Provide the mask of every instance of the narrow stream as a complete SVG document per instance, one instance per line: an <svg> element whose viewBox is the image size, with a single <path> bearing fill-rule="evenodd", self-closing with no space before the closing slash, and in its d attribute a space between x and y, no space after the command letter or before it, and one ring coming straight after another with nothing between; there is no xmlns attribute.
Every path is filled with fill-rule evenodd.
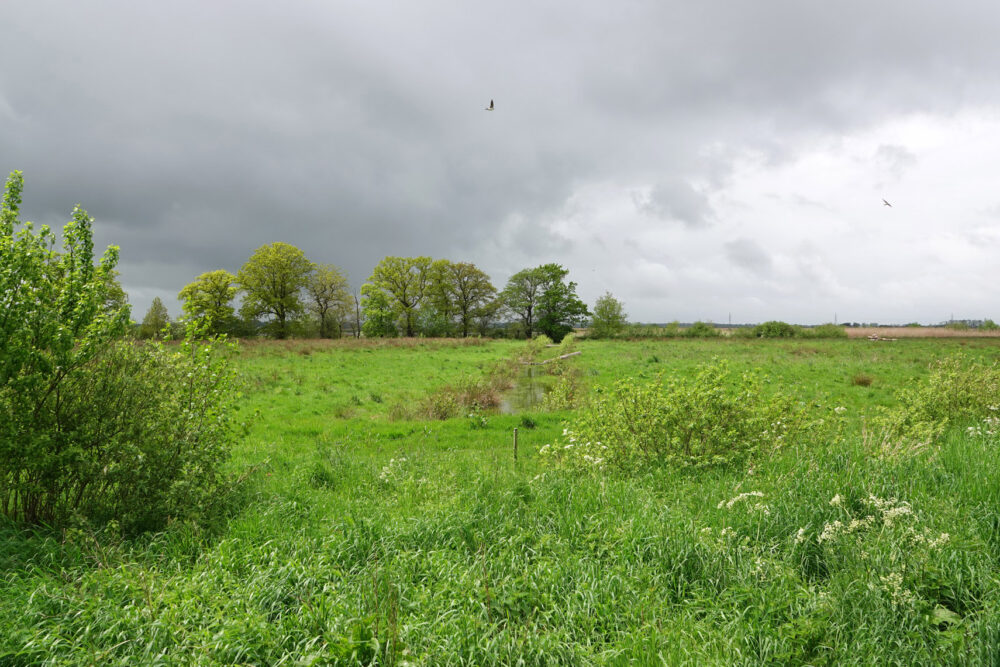
<svg viewBox="0 0 1000 667"><path fill-rule="evenodd" d="M547 389L547 385L544 380L546 374L540 367L533 365L526 365L520 375L515 379L512 389L505 393L500 403L499 410L501 414L515 414L533 409L542 403Z"/></svg>

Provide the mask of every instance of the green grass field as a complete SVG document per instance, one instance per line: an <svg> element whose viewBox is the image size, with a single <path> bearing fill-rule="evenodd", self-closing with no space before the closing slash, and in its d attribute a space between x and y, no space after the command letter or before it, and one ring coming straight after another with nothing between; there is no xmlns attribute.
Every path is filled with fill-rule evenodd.
<svg viewBox="0 0 1000 667"><path fill-rule="evenodd" d="M449 420L420 418L422 407L445 387L479 380L526 350L525 342L446 341L261 343L243 346L237 361L245 376L247 435L232 457L233 472L248 472L247 497L225 524L210 529L175 523L164 533L131 539L85 528L56 532L0 526L0 665L57 664L133 665L230 664L276 665L827 664L995 664L1000 661L1000 468L995 463L1000 436L968 422L954 423L936 444L906 456L883 456L861 427L877 406L894 406L899 389L921 381L934 360L955 356L988 364L1000 361L1000 340L790 341L678 340L659 342L575 342L581 355L536 368L575 378L581 393L592 395L624 377L665 378L688 375L716 357L739 369L762 369L772 389L793 395L809 414L821 419L844 407L845 437L790 446L745 466L582 473L549 467L537 453L574 420L573 409L507 414L465 408ZM518 428L519 458L513 460L512 435ZM541 350L542 359L562 350Z"/></svg>

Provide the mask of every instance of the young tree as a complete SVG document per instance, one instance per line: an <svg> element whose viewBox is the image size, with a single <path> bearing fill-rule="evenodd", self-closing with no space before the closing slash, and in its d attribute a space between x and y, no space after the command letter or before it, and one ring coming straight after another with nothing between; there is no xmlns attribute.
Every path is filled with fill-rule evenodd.
<svg viewBox="0 0 1000 667"><path fill-rule="evenodd" d="M626 315L622 302L615 298L610 292L606 292L603 296L599 297L595 303L590 331L588 336L596 338L608 338L621 332L626 326Z"/></svg>
<svg viewBox="0 0 1000 667"><path fill-rule="evenodd" d="M210 335L218 335L232 330L235 317L235 311L231 304L236 295L235 276L224 269L201 274L193 282L184 287L177 296L184 301L182 308L187 320L194 321Z"/></svg>
<svg viewBox="0 0 1000 667"><path fill-rule="evenodd" d="M140 326L138 334L140 339L151 339L160 338L164 328L168 327L170 323L170 319L166 308L159 297L155 297Z"/></svg>
<svg viewBox="0 0 1000 667"><path fill-rule="evenodd" d="M361 286L361 320L362 318L361 330L366 338L389 337L394 337L398 335L396 324L396 316L386 294L371 283L367 283Z"/></svg>
<svg viewBox="0 0 1000 667"><path fill-rule="evenodd" d="M314 266L299 249L282 241L259 247L239 271L236 280L244 296L240 313L248 320L263 316L273 317L272 329L276 338L283 339L289 337L289 323L304 312L304 305L299 297Z"/></svg>
<svg viewBox="0 0 1000 667"><path fill-rule="evenodd" d="M339 338L342 331L342 322L350 312L353 302L347 279L338 267L331 264L317 265L307 281L306 288L310 299L309 310L314 313L319 321L319 335L323 338Z"/></svg>
<svg viewBox="0 0 1000 667"><path fill-rule="evenodd" d="M505 307L519 318L524 326L527 337L531 338L536 329L558 342L589 313L585 305L576 295L576 283L563 281L569 271L557 264L552 263L529 269L525 269L512 276L500 297Z"/></svg>
<svg viewBox="0 0 1000 667"><path fill-rule="evenodd" d="M411 338L415 333L414 321L417 310L425 298L431 278L431 258L423 256L410 258L387 256L375 267L369 281L372 286L385 294L388 302L404 324L404 335Z"/></svg>

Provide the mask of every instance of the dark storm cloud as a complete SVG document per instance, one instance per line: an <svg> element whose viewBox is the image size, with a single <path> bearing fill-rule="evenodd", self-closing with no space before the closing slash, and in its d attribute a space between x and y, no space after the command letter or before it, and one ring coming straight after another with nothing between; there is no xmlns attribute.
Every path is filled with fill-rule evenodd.
<svg viewBox="0 0 1000 667"><path fill-rule="evenodd" d="M335 2L50 2L8 3L0 12L5 66L0 71L0 168L26 171L26 214L42 222L63 222L78 201L98 219L100 239L122 245L125 285L173 294L200 272L222 267L235 271L257 246L279 239L302 247L313 260L338 263L358 285L382 256L427 254L500 266L509 274L524 267L475 253L496 251L524 262L560 261L571 245L547 229L580 185L606 181L647 188L646 210L701 230L712 217L711 194L726 185L734 157L751 151L766 162L781 162L817 136L878 123L896 114L920 111L948 113L971 101L995 101L1000 63L993 30L1000 12L988 1L949 6L902 1L819 4L793 1L733 2L509 3L493 6L449 2L405 3ZM750 239L730 249L735 261L754 262ZM889 170L905 167L905 147L893 155ZM482 110L494 98L496 111Z"/></svg>

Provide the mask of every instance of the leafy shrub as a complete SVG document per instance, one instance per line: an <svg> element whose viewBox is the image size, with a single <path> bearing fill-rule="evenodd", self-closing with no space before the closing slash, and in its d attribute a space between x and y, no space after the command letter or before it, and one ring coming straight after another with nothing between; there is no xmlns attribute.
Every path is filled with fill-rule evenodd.
<svg viewBox="0 0 1000 667"><path fill-rule="evenodd" d="M683 334L686 337L699 338L718 337L722 334L718 329L707 323L699 321L697 321L685 330Z"/></svg>
<svg viewBox="0 0 1000 667"><path fill-rule="evenodd" d="M795 326L782 321L768 321L753 328L754 336L758 338L788 338L801 336L801 329Z"/></svg>
<svg viewBox="0 0 1000 667"><path fill-rule="evenodd" d="M673 378L666 382L640 383L633 379L622 379L609 391L599 395L567 428L562 441L543 447L543 453L555 462L584 467L609 465L629 469L656 462L684 465L737 464L780 445L798 433L801 413L790 398L764 391L765 378L755 373L735 374L726 361L701 367L693 377Z"/></svg>
<svg viewBox="0 0 1000 667"><path fill-rule="evenodd" d="M827 323L803 330L807 337L816 338L848 338L846 329L843 326Z"/></svg>
<svg viewBox="0 0 1000 667"><path fill-rule="evenodd" d="M1000 329L1000 325L997 325L992 319L987 319L982 322L978 328L983 331L994 331Z"/></svg>
<svg viewBox="0 0 1000 667"><path fill-rule="evenodd" d="M912 452L927 446L940 435L948 424L957 421L997 416L1000 411L1000 366L969 363L959 356L936 362L927 378L913 386L900 389L896 394L897 404L891 408L881 408L874 418L869 441L886 454Z"/></svg>
<svg viewBox="0 0 1000 667"><path fill-rule="evenodd" d="M114 522L128 531L162 527L169 518L200 518L212 505L223 485L220 467L235 431L230 412L235 395L227 358L212 343L197 347L190 341L171 351L160 344L138 345L120 340L128 327L128 306L109 308L106 301L118 251L110 247L96 267L93 260L92 220L79 208L64 229L64 253L54 252L51 232L43 226L36 235L29 222L15 236L22 181L17 171L8 181L0 221L0 293L4 317L0 322L0 509L9 518L34 523L62 524L75 517L96 522Z"/></svg>

